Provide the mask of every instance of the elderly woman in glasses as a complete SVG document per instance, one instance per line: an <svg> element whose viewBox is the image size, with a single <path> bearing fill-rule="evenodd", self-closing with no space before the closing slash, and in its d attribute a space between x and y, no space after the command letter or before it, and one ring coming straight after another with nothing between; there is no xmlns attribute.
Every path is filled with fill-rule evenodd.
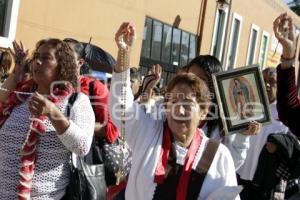
<svg viewBox="0 0 300 200"><path fill-rule="evenodd" d="M185 74L176 76L168 85L165 105L166 111L166 120L155 120L145 113L140 106L134 103L132 94L130 90L129 63L129 52L135 37L135 29L130 23L123 23L116 34L116 41L119 49L118 56L117 65L114 71L111 84L110 109L111 114L114 121L122 131L122 133L133 152L133 160L126 191L126 199L203 199L215 198L224 199L239 199L235 171L234 163L229 151L225 146L207 138L201 129L198 129L198 123L205 119L209 109L209 90L204 81L191 74ZM204 165L205 161L211 164Z"/></svg>

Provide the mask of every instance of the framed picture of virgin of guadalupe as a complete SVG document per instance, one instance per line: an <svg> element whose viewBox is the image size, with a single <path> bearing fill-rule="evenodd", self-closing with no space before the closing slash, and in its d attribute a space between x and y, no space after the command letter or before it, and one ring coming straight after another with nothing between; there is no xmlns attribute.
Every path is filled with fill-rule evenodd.
<svg viewBox="0 0 300 200"><path fill-rule="evenodd" d="M248 126L248 122L253 121L257 121L263 124L270 123L271 119L269 107L269 103L267 97L265 88L261 72L259 66L254 65L252 66L241 67L233 70L217 73L213 75L214 86L218 105L211 105L214 106L219 106L219 110L220 114L223 124L225 133L228 134L236 133L242 129L244 129Z"/></svg>

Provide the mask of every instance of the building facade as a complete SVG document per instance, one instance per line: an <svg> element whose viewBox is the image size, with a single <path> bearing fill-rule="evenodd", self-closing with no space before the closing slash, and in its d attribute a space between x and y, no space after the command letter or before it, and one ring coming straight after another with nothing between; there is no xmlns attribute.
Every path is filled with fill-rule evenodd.
<svg viewBox="0 0 300 200"><path fill-rule="evenodd" d="M35 44L39 39L51 37L64 38L71 37L81 41L88 41L92 36L92 43L101 47L115 56L118 52L114 40L114 35L120 24L124 21L131 21L137 27L137 41L132 52L132 66L141 66L141 70L144 75L150 66L157 63L161 64L164 69L163 79L166 83L179 68L185 65L198 54L208 54L215 55L222 63L225 70L254 64L258 64L263 68L267 66L277 66L281 51L274 36L272 29L274 19L281 13L286 12L293 17L296 26L300 28L300 19L280 0L254 0L250 1L240 0L191 0L187 1L171 0L86 0L0 0L0 47L5 48L9 46L14 39L23 41L29 49L33 49Z"/></svg>

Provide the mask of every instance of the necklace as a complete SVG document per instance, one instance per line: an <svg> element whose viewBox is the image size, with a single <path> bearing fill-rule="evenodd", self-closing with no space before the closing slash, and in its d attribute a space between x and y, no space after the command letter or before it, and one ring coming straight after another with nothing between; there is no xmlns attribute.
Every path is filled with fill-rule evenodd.
<svg viewBox="0 0 300 200"><path fill-rule="evenodd" d="M127 84L126 81L127 77L127 73L125 72L123 72L121 79L121 88L122 86L121 93L121 120L120 131L121 147L121 151L122 151L120 156L121 158L121 162L124 162L124 155L126 152L127 151L126 146L125 136L126 132L125 126L126 112L126 97L127 93L126 88ZM128 55L130 51L129 47L128 49L120 49L120 64L122 68L122 71L124 71L125 67L127 67L129 66L129 62ZM116 185L119 185L120 182L123 175L124 176L125 174L124 169L121 169L121 166L115 174L116 178ZM122 167L124 164L125 163L122 163Z"/></svg>
<svg viewBox="0 0 300 200"><path fill-rule="evenodd" d="M26 95L32 95L35 93L29 92L25 92L11 91L5 88L0 87L0 90L7 92L14 92L15 94Z"/></svg>

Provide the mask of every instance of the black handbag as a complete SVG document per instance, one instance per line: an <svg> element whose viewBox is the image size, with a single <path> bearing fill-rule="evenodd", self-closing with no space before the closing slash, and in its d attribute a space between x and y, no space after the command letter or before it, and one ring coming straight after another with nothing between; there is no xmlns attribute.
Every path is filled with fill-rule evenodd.
<svg viewBox="0 0 300 200"><path fill-rule="evenodd" d="M71 175L70 182L67 189L67 199L70 200L106 200L106 190L105 173L104 164L94 164L102 162L97 161L97 155L100 155L97 149L96 145L93 144L91 149L87 156L83 157L84 158L79 157L79 162L81 166L81 169L75 168L72 161L71 164ZM92 164L90 163L92 160Z"/></svg>
<svg viewBox="0 0 300 200"><path fill-rule="evenodd" d="M118 138L115 142L111 144L107 142L108 141L104 138L99 138L97 141L97 146L100 147L101 153L102 154L98 156L104 159L103 160L103 161L105 169L105 178L107 186L111 186L116 185L127 178L128 175L131 168L132 157L132 153L126 142ZM89 96L91 97L95 96L94 91L94 81L89 82ZM95 112L94 102L93 104L94 99L90 98L90 100L92 104L93 109Z"/></svg>
<svg viewBox="0 0 300 200"><path fill-rule="evenodd" d="M106 184L109 186L113 185L117 185L120 182L126 179L129 174L131 168L132 156L132 152L128 146L125 141L124 141L119 138L113 143L111 144L107 143L106 138L102 138L98 140L100 148L102 152L103 159L105 170L105 174Z"/></svg>
<svg viewBox="0 0 300 200"><path fill-rule="evenodd" d="M94 138L89 152L86 156L82 157L78 157L81 169L76 168L73 164L74 160L72 154L70 161L70 169L71 173L70 178L70 182L68 186L66 196L62 199L73 200L106 200L106 189L105 174L105 170L100 148L96 144L94 136ZM76 100L78 94L74 93L69 100L69 104L67 112L67 116L71 115L70 114L70 108Z"/></svg>

